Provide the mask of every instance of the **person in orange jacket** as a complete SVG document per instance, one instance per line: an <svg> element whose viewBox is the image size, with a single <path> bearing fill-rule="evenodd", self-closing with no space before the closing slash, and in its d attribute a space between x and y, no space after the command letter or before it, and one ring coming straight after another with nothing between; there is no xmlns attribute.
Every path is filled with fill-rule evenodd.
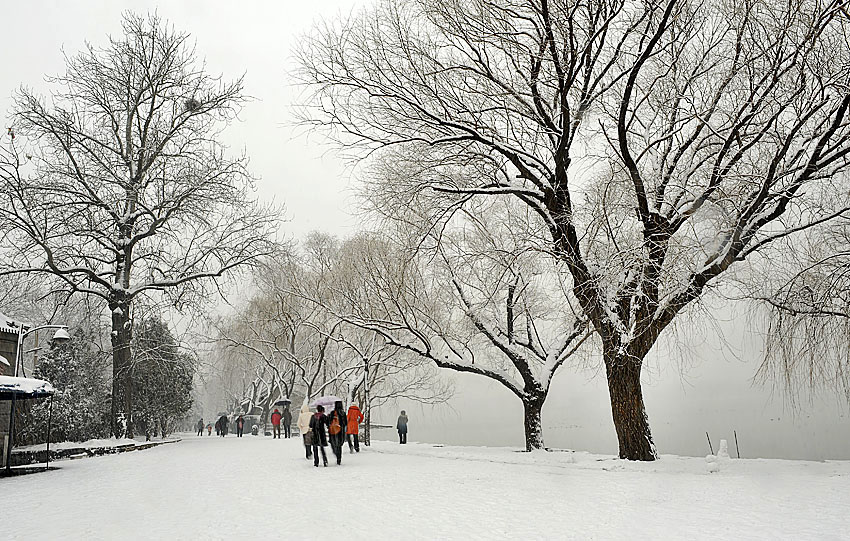
<svg viewBox="0 0 850 541"><path fill-rule="evenodd" d="M347 411L347 441L350 449L350 453L359 452L359 424L363 422L364 416L356 404L352 404Z"/></svg>
<svg viewBox="0 0 850 541"><path fill-rule="evenodd" d="M278 409L275 409L271 416L271 420L273 427L273 438L280 438L281 432L281 422L282 416Z"/></svg>

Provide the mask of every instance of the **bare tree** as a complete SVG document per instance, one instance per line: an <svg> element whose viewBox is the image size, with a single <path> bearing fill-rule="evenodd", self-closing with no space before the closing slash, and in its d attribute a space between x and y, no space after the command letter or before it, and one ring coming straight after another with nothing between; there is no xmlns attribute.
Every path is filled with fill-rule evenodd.
<svg viewBox="0 0 850 541"><path fill-rule="evenodd" d="M124 433L118 419L123 412L128 437L133 435L132 315L131 306L138 296L166 296L177 307L215 283L224 273L255 261L275 249L270 237L278 225L275 210L258 207L250 195L251 183L244 157L230 158L217 136L234 117L242 101L242 81L226 82L205 72L187 35L176 31L154 15L145 18L129 14L123 20L123 34L101 49L90 45L78 55L66 58L67 72L51 79L52 92L47 100L24 88L17 94L13 114L14 123L0 152L0 177L3 202L0 212L6 242L17 252L5 265L4 273L45 273L61 278L67 291L94 296L106 303L111 313L113 362L112 414L114 435Z"/></svg>
<svg viewBox="0 0 850 541"><path fill-rule="evenodd" d="M455 232L444 231L441 243L436 243L436 259L428 266L422 257L391 243L377 235L365 234L350 240L344 248L351 269L348 273L359 277L356 288L337 290L337 302L326 307L346 322L377 333L387 344L415 354L444 369L481 375L499 383L520 399L524 409L524 432L527 451L543 448L541 413L554 374L589 337L585 320L575 317L566 305L564 291L547 289L554 281L537 254L522 245L509 245L510 236L496 226L509 220L492 204L481 210L488 218L465 211L465 224L455 224Z"/></svg>
<svg viewBox="0 0 850 541"><path fill-rule="evenodd" d="M850 147L846 1L796 0L780 4L767 0L724 1L540 0L385 0L361 14L321 28L302 44L300 77L314 93L304 113L307 124L322 127L356 158L367 157L395 173L369 179L368 192L381 212L397 216L426 207L437 222L474 198L509 195L521 201L546 229L551 253L561 259L583 314L599 336L621 458L652 461L657 457L642 396L641 373L645 356L678 315L724 277L728 270L774 242L835 218L847 208L846 198L836 198Z"/></svg>
<svg viewBox="0 0 850 541"><path fill-rule="evenodd" d="M332 394L352 400L359 397L369 417L371 405L379 405L389 400L402 397L428 403L444 400L447 395L445 386L436 381L433 372L423 368L420 358L390 347L372 333L347 324L324 308L338 289L348 290L347 283L359 277L347 274L339 241L330 235L312 233L301 243L296 257L270 260L255 275L256 294L229 318L229 325L219 327L217 341L245 356L243 363L256 359L274 372L292 375L291 395L304 393L304 404L321 395Z"/></svg>

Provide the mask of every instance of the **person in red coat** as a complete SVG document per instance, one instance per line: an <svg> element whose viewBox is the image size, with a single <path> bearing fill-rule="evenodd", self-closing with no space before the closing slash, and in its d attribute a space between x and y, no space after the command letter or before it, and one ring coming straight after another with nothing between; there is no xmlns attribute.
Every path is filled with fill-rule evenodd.
<svg viewBox="0 0 850 541"><path fill-rule="evenodd" d="M281 434L281 422L282 416L278 409L275 409L271 416L271 420L273 427L273 438L280 438Z"/></svg>
<svg viewBox="0 0 850 541"><path fill-rule="evenodd" d="M347 441L350 449L350 453L359 452L359 424L363 422L364 416L356 404L352 404L347 411Z"/></svg>

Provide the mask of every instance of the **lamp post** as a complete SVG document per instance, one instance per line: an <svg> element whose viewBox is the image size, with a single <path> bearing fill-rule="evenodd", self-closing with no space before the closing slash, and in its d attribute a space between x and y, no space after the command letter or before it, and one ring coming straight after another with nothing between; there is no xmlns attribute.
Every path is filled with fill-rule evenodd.
<svg viewBox="0 0 850 541"><path fill-rule="evenodd" d="M25 331L26 327L22 326L18 336L14 373L14 377L18 377L19 369L23 362L23 343L25 338L30 334L37 331L47 329L57 329L53 336L53 340L61 342L70 340L70 336L67 331L68 327L65 325L50 325L48 324L29 329Z"/></svg>
<svg viewBox="0 0 850 541"><path fill-rule="evenodd" d="M366 412L365 413L364 445L365 446L370 446L370 412L369 389L369 359L365 357L363 358L364 364L364 399Z"/></svg>

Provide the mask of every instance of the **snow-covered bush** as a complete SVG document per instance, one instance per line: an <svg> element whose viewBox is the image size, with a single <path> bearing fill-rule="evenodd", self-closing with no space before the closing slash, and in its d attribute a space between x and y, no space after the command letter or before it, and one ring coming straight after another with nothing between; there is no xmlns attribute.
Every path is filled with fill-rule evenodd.
<svg viewBox="0 0 850 541"><path fill-rule="evenodd" d="M110 364L109 354L98 350L92 338L81 331L77 331L67 343L54 342L49 350L39 361L33 373L33 377L49 381L56 390L51 405L47 399L37 400L27 415L19 433L18 443L27 444L46 441L49 410L52 406L51 441L85 441L90 439L107 437L109 433L109 384L106 377Z"/></svg>

